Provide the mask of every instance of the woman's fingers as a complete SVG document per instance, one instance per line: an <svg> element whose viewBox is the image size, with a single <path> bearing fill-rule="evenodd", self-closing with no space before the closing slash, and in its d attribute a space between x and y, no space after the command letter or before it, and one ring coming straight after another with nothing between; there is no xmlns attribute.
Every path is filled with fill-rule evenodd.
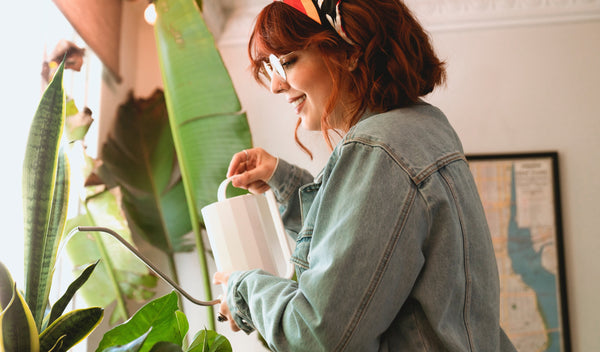
<svg viewBox="0 0 600 352"><path fill-rule="evenodd" d="M227 322L228 320L231 330L235 332L240 331L240 329L235 322L231 314L227 304L224 300L220 305L219 310L219 317L223 317L219 320L224 322L226 318Z"/></svg>
<svg viewBox="0 0 600 352"><path fill-rule="evenodd" d="M231 184L235 187L244 189L248 189L251 193L258 194L263 193L270 188L267 183L275 170L277 163L277 159L261 148L254 148L235 153L228 168L227 177L231 179Z"/></svg>
<svg viewBox="0 0 600 352"><path fill-rule="evenodd" d="M221 302L219 308L218 316L218 320L221 322L229 321L230 329L235 332L240 331L240 329L235 322L228 307L226 300L222 297L220 297ZM227 285L231 272L216 272L213 276L213 283L216 284Z"/></svg>
<svg viewBox="0 0 600 352"><path fill-rule="evenodd" d="M217 285L220 284L227 284L230 274L229 272L216 272L213 276L213 283Z"/></svg>
<svg viewBox="0 0 600 352"><path fill-rule="evenodd" d="M242 151L235 154L230 162L227 173L227 178L237 174L243 173L247 168L247 163L249 158L250 152L246 151Z"/></svg>

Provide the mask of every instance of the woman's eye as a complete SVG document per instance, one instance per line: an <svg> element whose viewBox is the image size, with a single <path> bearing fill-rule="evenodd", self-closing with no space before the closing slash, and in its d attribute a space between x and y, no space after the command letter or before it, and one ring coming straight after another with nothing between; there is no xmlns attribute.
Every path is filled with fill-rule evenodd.
<svg viewBox="0 0 600 352"><path fill-rule="evenodd" d="M295 58L293 58L286 60L287 61L281 63L282 67L285 69L289 68L290 66L294 64L296 60Z"/></svg>

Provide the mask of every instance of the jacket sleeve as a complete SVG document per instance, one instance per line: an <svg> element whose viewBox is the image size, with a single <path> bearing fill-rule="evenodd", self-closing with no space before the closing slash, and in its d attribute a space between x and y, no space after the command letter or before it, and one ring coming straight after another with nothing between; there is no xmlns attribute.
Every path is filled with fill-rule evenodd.
<svg viewBox="0 0 600 352"><path fill-rule="evenodd" d="M313 181L313 177L308 171L288 163L282 159L278 159L277 166L268 183L273 191L280 206L280 211L284 225L288 233L292 238L296 239L298 233L301 227L301 215L299 199L299 188L304 185Z"/></svg>
<svg viewBox="0 0 600 352"><path fill-rule="evenodd" d="M418 195L417 188L395 160L381 148L355 143L350 143L336 150L322 177L322 184L312 204L305 224L300 232L298 241L309 241L308 267L299 277L297 282L272 276L262 271L236 272L230 277L227 301L238 325L247 332L256 328L274 351L367 351L379 349L379 337L387 330L408 296L424 262L421 245L427 232L426 207Z"/></svg>

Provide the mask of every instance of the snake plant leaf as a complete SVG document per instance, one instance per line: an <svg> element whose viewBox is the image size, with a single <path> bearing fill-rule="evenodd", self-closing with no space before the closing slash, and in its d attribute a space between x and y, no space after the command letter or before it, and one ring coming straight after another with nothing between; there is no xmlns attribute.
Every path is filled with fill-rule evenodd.
<svg viewBox="0 0 600 352"><path fill-rule="evenodd" d="M233 84L215 44L214 38L207 28L195 0L156 0L154 4L157 12L157 20L154 27L159 61L164 87L171 129L183 180L192 226L194 231L206 298L210 299L212 294L210 290L211 277L208 272L201 232L202 222L200 209L216 200L218 186L225 177L232 154L252 146L249 125L236 94ZM214 329L214 316L212 307L207 307L207 315L210 329Z"/></svg>
<svg viewBox="0 0 600 352"><path fill-rule="evenodd" d="M105 333L96 351L104 351L106 348L128 344L134 339L152 329L140 351L143 352L148 352L154 344L161 341L174 343L180 347L187 332L187 328L181 326L179 321L180 317L176 312L179 310L178 303L178 296L174 291L146 304L126 322Z"/></svg>
<svg viewBox="0 0 600 352"><path fill-rule="evenodd" d="M68 350L88 336L99 324L102 320L104 312L104 308L96 307L74 310L63 315L55 321L45 330L39 336L40 351L45 351L62 352Z"/></svg>
<svg viewBox="0 0 600 352"><path fill-rule="evenodd" d="M39 344L38 331L33 316L22 295L17 289L16 284L12 285L12 297L5 309L0 312L0 351L7 352L21 352L26 351L39 352Z"/></svg>
<svg viewBox="0 0 600 352"><path fill-rule="evenodd" d="M88 305L105 307L115 302L117 303L109 320L111 325L130 317L126 304L126 298L142 301L148 299L155 295L152 289L156 286L158 280L143 263L118 242L109 236L94 232L95 233L78 233L70 239L66 246L67 251L71 260L75 266L82 267L95 260L102 259L88 281L79 291ZM126 221L119 210L117 199L115 195L108 191L104 191L89 195L85 201L85 213L68 221L67 229L72 229L78 226L106 226L117 232L129 242L133 244L132 236Z"/></svg>
<svg viewBox="0 0 600 352"><path fill-rule="evenodd" d="M55 183L57 176L59 147L63 129L65 111L64 102L65 98L62 82L64 63L60 64L52 80L44 92L42 96L30 127L23 167L23 201L25 252L25 269L26 277L25 294L26 300L32 312L38 329L41 325L48 298L52 274L49 264L53 264L56 255L57 243L60 237L54 233L50 233L51 213L55 191ZM55 229L61 224L55 223Z"/></svg>
<svg viewBox="0 0 600 352"><path fill-rule="evenodd" d="M78 278L73 281L69 286L66 291L52 307L48 320L47 325L51 325L54 321L62 315L68 304L71 300L75 294L81 287L90 277L99 261L99 260L94 263L87 266Z"/></svg>
<svg viewBox="0 0 600 352"><path fill-rule="evenodd" d="M0 261L0 310L6 307L12 299L13 295L13 291L14 281L8 269L5 264Z"/></svg>
<svg viewBox="0 0 600 352"><path fill-rule="evenodd" d="M131 230L158 249L169 255L180 252L193 250L194 242L189 214L172 136L163 92L157 89L150 97L135 99L131 93L129 98L119 109L115 123L102 147L102 162L96 173L110 186L120 185L122 197L121 203Z"/></svg>

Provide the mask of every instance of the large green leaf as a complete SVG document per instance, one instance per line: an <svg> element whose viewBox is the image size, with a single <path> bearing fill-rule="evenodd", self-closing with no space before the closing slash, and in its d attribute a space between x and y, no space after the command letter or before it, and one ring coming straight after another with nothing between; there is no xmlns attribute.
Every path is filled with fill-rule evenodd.
<svg viewBox="0 0 600 352"><path fill-rule="evenodd" d="M156 90L151 97L143 99L135 99L131 94L127 102L120 106L115 123L102 147L102 163L97 171L99 175L110 187L120 186L122 197L121 203L131 230L160 250L171 256L174 252L191 251L193 247L192 227L189 218L186 200L170 128L164 96L161 90Z"/></svg>
<svg viewBox="0 0 600 352"><path fill-rule="evenodd" d="M23 167L23 197L25 252L26 294L26 300L32 312L38 329L41 325L44 311L46 307L52 276L52 266L55 260L58 240L60 232L55 232L60 226L60 219L63 215L57 207L62 208L68 197L63 197L62 204L53 203L58 166L59 147L62 134L65 111L64 106L65 97L62 82L65 63L61 63L53 79L44 92L30 127ZM55 206L54 216L50 213Z"/></svg>
<svg viewBox="0 0 600 352"><path fill-rule="evenodd" d="M87 283L79 291L89 305L105 307L116 301L116 306L109 320L110 325L119 321L129 319L129 314L126 304L126 298L134 299L140 301L150 299L154 294L151 289L157 285L157 277L150 273L145 265L116 240L109 236L95 232L93 233L79 233L72 237L67 245L67 249L70 259L78 268L92 261L102 259ZM133 244L132 237L126 222L119 210L117 199L110 191L104 191L87 197L85 204L85 214L69 220L67 228L72 229L78 226L106 226L117 232L130 243Z"/></svg>
<svg viewBox="0 0 600 352"><path fill-rule="evenodd" d="M16 284L12 285L12 297L5 309L0 312L0 351L5 352L35 352L39 351L39 345L38 330L36 327L33 315L20 292L16 289Z"/></svg>
<svg viewBox="0 0 600 352"><path fill-rule="evenodd" d="M181 317L178 311L178 298L176 293L173 292L148 303L137 312L126 322L105 333L96 351L103 351L110 347L119 346L128 344L152 329L146 338L144 345L140 349L141 352L146 352L150 350L152 346L158 342L170 342L181 346L183 339L187 332L188 326L180 321Z"/></svg>
<svg viewBox="0 0 600 352"><path fill-rule="evenodd" d="M204 330L198 332L191 343L190 348L185 351L187 352L231 352L232 348L230 343L228 339L214 331Z"/></svg>
<svg viewBox="0 0 600 352"><path fill-rule="evenodd" d="M63 315L55 321L45 330L39 335L40 350L44 351L61 352L66 351L78 343L90 334L102 320L104 310L99 307L88 308L75 310Z"/></svg>
<svg viewBox="0 0 600 352"><path fill-rule="evenodd" d="M245 113L243 113L231 80L215 44L214 39L205 24L195 0L158 0L154 2L158 16L154 28L170 123L185 188L186 196L196 240L201 268L204 274L205 299L211 299L210 283L211 279L207 269L204 248L201 237L201 208L216 200L218 186L225 177L229 162L233 154L241 150L251 147L251 136ZM214 329L213 309L209 307L207 311L211 329Z"/></svg>
<svg viewBox="0 0 600 352"><path fill-rule="evenodd" d="M115 346L107 348L100 352L138 352L145 342L146 339L151 330L150 328L144 335L143 335L139 337L131 342L124 345Z"/></svg>

